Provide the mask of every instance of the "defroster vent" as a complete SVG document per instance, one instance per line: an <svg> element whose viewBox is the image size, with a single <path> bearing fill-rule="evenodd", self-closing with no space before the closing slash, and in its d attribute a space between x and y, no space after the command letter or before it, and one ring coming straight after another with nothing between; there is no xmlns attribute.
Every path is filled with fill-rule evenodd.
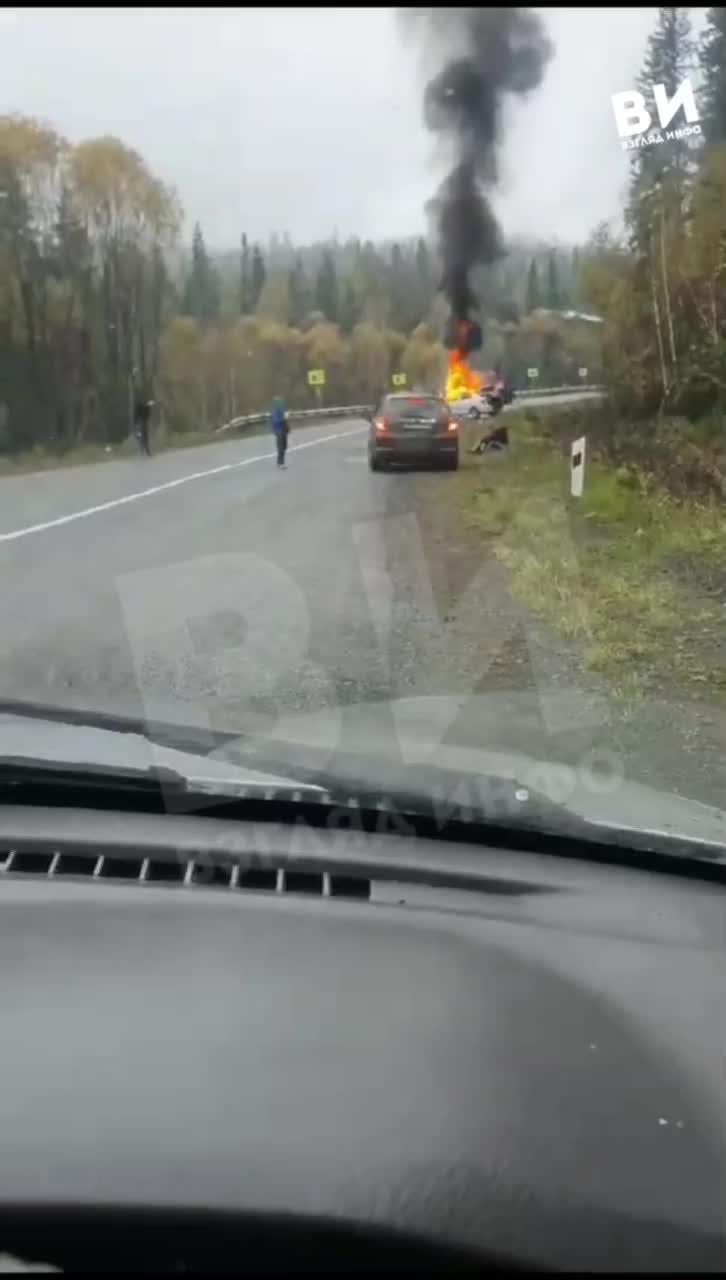
<svg viewBox="0 0 726 1280"><path fill-rule="evenodd" d="M337 898L370 899L372 882L364 876L343 875L270 865L251 867L229 860L195 858L147 857L116 853L95 855L91 852L33 851L0 849L0 875L109 880L143 884L164 883L187 887L215 887L235 891L253 891Z"/></svg>

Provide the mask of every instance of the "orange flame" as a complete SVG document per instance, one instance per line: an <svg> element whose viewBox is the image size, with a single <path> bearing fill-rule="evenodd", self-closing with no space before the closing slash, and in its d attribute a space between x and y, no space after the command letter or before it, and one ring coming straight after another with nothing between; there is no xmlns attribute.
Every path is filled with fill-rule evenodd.
<svg viewBox="0 0 726 1280"><path fill-rule="evenodd" d="M445 398L450 403L478 394L493 380L489 376L477 373L469 367L464 356L461 351L453 351L450 356L448 374L446 382Z"/></svg>

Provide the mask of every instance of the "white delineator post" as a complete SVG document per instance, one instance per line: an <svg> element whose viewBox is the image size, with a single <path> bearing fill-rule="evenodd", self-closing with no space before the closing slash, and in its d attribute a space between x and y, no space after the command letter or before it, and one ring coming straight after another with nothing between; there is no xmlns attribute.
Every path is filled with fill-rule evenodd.
<svg viewBox="0 0 726 1280"><path fill-rule="evenodd" d="M571 495L575 497L581 497L583 493L584 482L585 462L586 438L582 437L573 442L571 446Z"/></svg>

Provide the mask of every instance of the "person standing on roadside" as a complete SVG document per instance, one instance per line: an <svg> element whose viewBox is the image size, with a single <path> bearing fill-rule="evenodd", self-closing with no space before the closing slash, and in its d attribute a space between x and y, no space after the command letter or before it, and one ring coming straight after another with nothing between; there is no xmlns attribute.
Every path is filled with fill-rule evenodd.
<svg viewBox="0 0 726 1280"><path fill-rule="evenodd" d="M289 423L283 397L277 396L273 400L271 412L271 422L272 430L276 440L277 456L277 467L282 468L286 467L285 459L289 433Z"/></svg>
<svg viewBox="0 0 726 1280"><path fill-rule="evenodd" d="M154 402L137 397L135 404L134 415L134 420L136 431L142 447L147 456L151 456L151 452L149 438L149 427L152 407Z"/></svg>

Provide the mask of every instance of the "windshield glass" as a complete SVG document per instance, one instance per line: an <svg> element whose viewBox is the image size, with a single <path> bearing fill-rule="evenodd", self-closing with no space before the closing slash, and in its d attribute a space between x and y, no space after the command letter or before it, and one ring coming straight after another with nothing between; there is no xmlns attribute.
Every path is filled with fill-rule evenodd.
<svg viewBox="0 0 726 1280"><path fill-rule="evenodd" d="M559 802L585 790L617 822L658 826L667 802L687 827L700 804L721 807L726 756L726 11L722 9L17 9L0 10L4 113L0 118L0 653L1 755L16 757L22 706L175 724L201 731L211 752L219 732L259 744L271 773L291 742L333 770L341 752L357 753L357 777L385 778L386 761L477 776L528 774ZM33 730L33 752L69 756L55 731Z"/></svg>

